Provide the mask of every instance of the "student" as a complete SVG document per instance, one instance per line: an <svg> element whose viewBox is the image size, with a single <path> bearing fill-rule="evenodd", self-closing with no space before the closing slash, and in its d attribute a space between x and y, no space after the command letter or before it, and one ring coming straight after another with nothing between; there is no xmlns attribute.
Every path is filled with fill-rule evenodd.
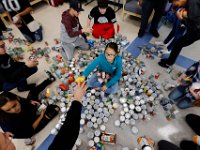
<svg viewBox="0 0 200 150"><path fill-rule="evenodd" d="M141 38L145 33L145 31L147 27L149 18L151 16L153 9L154 11L153 17L149 31L155 38L159 37L159 34L157 30L158 26L159 23L165 10L166 4L167 4L167 0L139 0L139 4L141 5L142 9L141 23L140 28L138 33L138 37Z"/></svg>
<svg viewBox="0 0 200 150"><path fill-rule="evenodd" d="M86 88L85 84L78 84L74 94L73 101L71 106L67 114L67 116L63 125L51 144L48 149L49 150L71 150L73 147L78 137L80 128L81 109L82 107L81 100L83 96L84 96L86 92ZM10 139L13 135L12 134L7 132L5 133L0 132L0 150L14 150L16 149L14 145Z"/></svg>
<svg viewBox="0 0 200 150"><path fill-rule="evenodd" d="M196 141L191 141L185 140L181 141L180 146L180 148L173 144L167 141L163 140L162 140L158 142L158 150L199 150L200 148L200 146L198 142L196 144ZM188 114L186 117L186 121L187 123L193 130L198 136L199 139L200 137L199 138L200 133L200 117L198 115L192 114Z"/></svg>
<svg viewBox="0 0 200 150"><path fill-rule="evenodd" d="M176 14L179 20L180 20L185 23L186 27L186 33L180 38L175 42L170 54L170 56L166 59L161 59L159 63L158 64L162 67L168 68L174 64L177 58L183 47L189 46L190 45L196 41L200 39L200 1L198 0L173 0L173 3L174 7L179 7L179 8Z"/></svg>
<svg viewBox="0 0 200 150"><path fill-rule="evenodd" d="M27 62L18 62L12 59L6 52L6 48L5 44L1 39L0 42L0 82L3 86L3 91L9 91L16 87L17 87L18 91L25 91L29 90L34 87L35 87L35 84L27 84L27 80L26 79L33 74L38 71L37 67L38 63L37 61L28 60Z"/></svg>
<svg viewBox="0 0 200 150"><path fill-rule="evenodd" d="M88 28L82 28L82 27L80 23L78 17L81 10L82 12L81 3L75 0L71 0L69 6L71 7L66 11L64 11L62 15L61 26L61 43L63 48L62 55L66 60L71 61L74 56L74 51L77 46L83 50L87 50L89 49L89 45L88 45L83 37L79 37L85 33L90 33L90 29Z"/></svg>
<svg viewBox="0 0 200 150"><path fill-rule="evenodd" d="M96 38L103 37L104 39L108 39L113 37L118 31L118 27L116 17L114 10L110 7L108 6L108 2L105 0L98 0L98 6L95 7L91 10L89 16L88 14L87 27L90 28L91 21L94 17L94 23L92 27L93 31L92 30L92 35Z"/></svg>
<svg viewBox="0 0 200 150"><path fill-rule="evenodd" d="M3 36L3 32L13 31L12 30L11 28L7 28L1 18L0 19L0 39L2 40L7 39Z"/></svg>
<svg viewBox="0 0 200 150"><path fill-rule="evenodd" d="M169 97L173 102L177 103L177 106L181 109L185 109L193 106L197 106L200 107L200 61L199 61L195 63L190 67L187 70L178 80L180 83L180 85L176 87L170 92Z"/></svg>
<svg viewBox="0 0 200 150"><path fill-rule="evenodd" d="M28 42L32 43L36 41L42 41L43 38L42 33L42 28L38 23L34 21L34 19L30 13L32 10L31 6L29 2L29 0L11 0L13 1L7 0L2 0L1 2L3 5L5 9L5 10L9 12L13 20L13 22L16 26L21 32ZM33 30L32 32L30 29L30 28Z"/></svg>
<svg viewBox="0 0 200 150"><path fill-rule="evenodd" d="M95 88L99 88L107 94L112 94L117 92L118 90L118 82L122 75L122 60L120 56L118 54L119 52L117 43L111 42L106 45L105 52L101 54L90 64L88 66L82 74L84 79L85 78L88 77L89 74L96 68L98 68L98 71L107 73L111 76L107 83L100 83L96 74L95 74L87 81L88 87Z"/></svg>

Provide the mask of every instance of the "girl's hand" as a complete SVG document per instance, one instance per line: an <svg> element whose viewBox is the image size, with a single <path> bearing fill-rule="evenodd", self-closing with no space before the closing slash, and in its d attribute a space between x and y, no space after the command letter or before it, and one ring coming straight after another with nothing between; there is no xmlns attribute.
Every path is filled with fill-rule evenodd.
<svg viewBox="0 0 200 150"><path fill-rule="evenodd" d="M102 88L102 92L103 90L105 92L107 89L108 88L104 85Z"/></svg>
<svg viewBox="0 0 200 150"><path fill-rule="evenodd" d="M32 100L31 99L31 104L34 105L40 105L40 103L36 101Z"/></svg>
<svg viewBox="0 0 200 150"><path fill-rule="evenodd" d="M40 115L41 118L44 117L46 110L47 109L43 109Z"/></svg>

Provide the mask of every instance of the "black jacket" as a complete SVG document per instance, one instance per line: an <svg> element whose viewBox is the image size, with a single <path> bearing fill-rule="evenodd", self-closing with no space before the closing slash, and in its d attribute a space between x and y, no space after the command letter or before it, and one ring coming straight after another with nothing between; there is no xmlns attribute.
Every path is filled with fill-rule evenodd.
<svg viewBox="0 0 200 150"><path fill-rule="evenodd" d="M3 82L8 82L10 83L15 82L22 78L26 72L29 68L26 66L24 62L18 62L13 60L8 54L3 54L5 55L0 55L0 81Z"/></svg>
<svg viewBox="0 0 200 150"><path fill-rule="evenodd" d="M82 107L81 103L77 101L73 101L70 109L67 114L66 120L65 121L63 125L58 133L55 138L51 145L49 146L48 150L71 150L73 147L78 137L80 128L81 109Z"/></svg>

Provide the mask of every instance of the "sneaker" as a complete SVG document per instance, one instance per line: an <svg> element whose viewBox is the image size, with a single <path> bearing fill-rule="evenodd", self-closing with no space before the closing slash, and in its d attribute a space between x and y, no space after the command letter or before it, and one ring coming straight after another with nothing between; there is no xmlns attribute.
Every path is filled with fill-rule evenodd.
<svg viewBox="0 0 200 150"><path fill-rule="evenodd" d="M157 63L159 64L158 65L165 68L169 68L171 66L165 62L161 61Z"/></svg>
<svg viewBox="0 0 200 150"><path fill-rule="evenodd" d="M12 28L6 28L6 30L1 31L3 32L7 32L12 31Z"/></svg>
<svg viewBox="0 0 200 150"><path fill-rule="evenodd" d="M163 54L170 54L172 52L168 51L170 50L164 49L159 51Z"/></svg>
<svg viewBox="0 0 200 150"><path fill-rule="evenodd" d="M142 38L145 33L145 31L140 29L138 33L138 37L141 38Z"/></svg>
<svg viewBox="0 0 200 150"><path fill-rule="evenodd" d="M165 45L163 41L156 41L153 43L157 46L162 47L166 47L166 43Z"/></svg>
<svg viewBox="0 0 200 150"><path fill-rule="evenodd" d="M153 29L150 29L149 32L151 34L155 37L158 38L160 36L157 30Z"/></svg>

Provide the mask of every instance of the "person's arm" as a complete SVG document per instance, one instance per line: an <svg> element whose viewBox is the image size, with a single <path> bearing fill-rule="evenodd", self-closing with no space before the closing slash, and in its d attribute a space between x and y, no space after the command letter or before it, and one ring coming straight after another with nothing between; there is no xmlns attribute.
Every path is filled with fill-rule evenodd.
<svg viewBox="0 0 200 150"><path fill-rule="evenodd" d="M73 101L71 106L67 114L66 120L58 133L49 147L48 150L71 150L73 147L78 137L80 128L81 109L82 107L81 100L84 95L85 95L87 87L84 82L81 86L79 82L78 84L74 94L74 98L75 100Z"/></svg>
<svg viewBox="0 0 200 150"><path fill-rule="evenodd" d="M71 23L70 19L63 17L62 16L62 21L61 21L65 27L66 31L70 37L75 37L80 35L84 32L81 31L83 30L73 31L72 21Z"/></svg>
<svg viewBox="0 0 200 150"><path fill-rule="evenodd" d="M41 114L40 115L35 121L32 125L33 129L35 130L37 128L41 121L44 116L45 112L45 110L42 110Z"/></svg>
<svg viewBox="0 0 200 150"><path fill-rule="evenodd" d="M112 22L114 26L115 34L118 33L117 21L115 11L111 8L110 7L111 12L110 16L111 14L111 22Z"/></svg>
<svg viewBox="0 0 200 150"><path fill-rule="evenodd" d="M29 13L33 10L32 9L31 7L27 7L25 10L17 14L19 17L22 17L28 14L31 14Z"/></svg>
<svg viewBox="0 0 200 150"><path fill-rule="evenodd" d="M120 57L117 63L116 73L110 80L106 85L107 89L108 88L113 85L117 82L119 82L117 81L121 78L122 74L122 60Z"/></svg>
<svg viewBox="0 0 200 150"><path fill-rule="evenodd" d="M88 77L89 74L100 64L101 60L101 55L97 57L93 62L89 64L82 74L83 76Z"/></svg>
<svg viewBox="0 0 200 150"><path fill-rule="evenodd" d="M95 14L95 8L96 10L95 6L90 12L89 16L88 14L87 23L87 28L90 28L90 24L92 19L93 19Z"/></svg>

